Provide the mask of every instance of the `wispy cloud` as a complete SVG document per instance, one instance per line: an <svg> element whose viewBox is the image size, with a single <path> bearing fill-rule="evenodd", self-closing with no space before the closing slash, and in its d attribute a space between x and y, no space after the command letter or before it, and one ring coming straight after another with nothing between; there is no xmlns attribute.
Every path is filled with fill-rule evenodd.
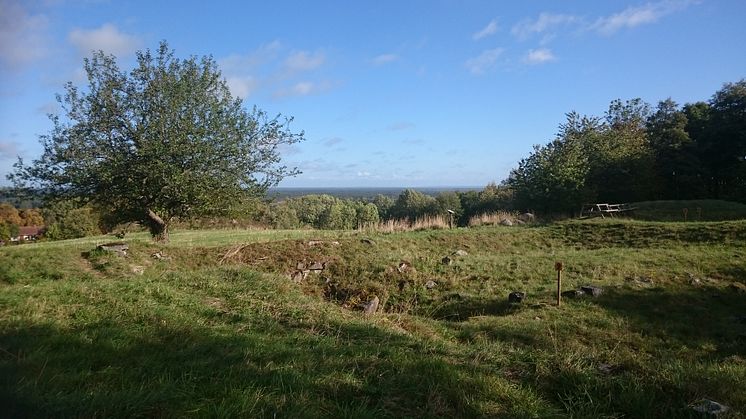
<svg viewBox="0 0 746 419"><path fill-rule="evenodd" d="M657 22L660 18L678 11L682 10L692 4L692 1L662 1L664 2L650 3L635 7L630 7L618 13L608 16L599 18L591 25L591 29L603 35L610 35L622 29L629 28L633 28L638 26Z"/></svg>
<svg viewBox="0 0 746 419"><path fill-rule="evenodd" d="M133 54L137 48L141 45L141 41L139 37L122 32L113 24L107 23L96 29L87 30L78 28L72 30L68 35L68 39L78 50L81 56L87 56L93 51L101 50L105 52L119 57Z"/></svg>
<svg viewBox="0 0 746 419"><path fill-rule="evenodd" d="M314 70L324 64L325 60L325 53L318 51L313 53L306 51L298 51L289 55L285 60L284 65L287 70L291 72L298 72Z"/></svg>
<svg viewBox="0 0 746 419"><path fill-rule="evenodd" d="M513 26L511 30L512 34L520 39L526 39L534 35L547 33L555 30L561 27L574 24L582 20L578 17L573 15L565 14L542 13L535 19L525 19Z"/></svg>
<svg viewBox="0 0 746 419"><path fill-rule="evenodd" d="M45 57L49 51L49 43L46 32L49 22L46 16L40 14L34 15L29 14L23 7L20 2L9 0L0 0L0 48L0 69L19 70L25 66Z"/></svg>
<svg viewBox="0 0 746 419"><path fill-rule="evenodd" d="M389 63L395 61L399 59L399 56L395 54L389 53L385 54L382 54L375 57L370 61L375 65L381 65Z"/></svg>
<svg viewBox="0 0 746 419"><path fill-rule="evenodd" d="M496 19L493 19L482 29L472 35L472 39L476 41L484 38L494 34L498 31L499 27Z"/></svg>
<svg viewBox="0 0 746 419"><path fill-rule="evenodd" d="M556 60L555 56L550 49L546 48L535 49L529 50L524 59L525 63L534 65L538 64L542 64Z"/></svg>
<svg viewBox="0 0 746 419"><path fill-rule="evenodd" d="M391 131L399 131L404 130L411 129L415 127L415 124L411 122L407 121L399 121L391 124L387 126L387 129Z"/></svg>
<svg viewBox="0 0 746 419"><path fill-rule="evenodd" d="M306 81L300 81L288 87L279 90L274 93L275 98L281 98L305 96L322 93L331 89L332 83L325 81L320 82Z"/></svg>
<svg viewBox="0 0 746 419"><path fill-rule="evenodd" d="M226 83L229 89L234 96L244 99L248 98L256 89L259 84L258 80L254 77L250 75L245 76L229 76L225 78Z"/></svg>
<svg viewBox="0 0 746 419"><path fill-rule="evenodd" d="M467 60L465 64L466 68L474 75L481 75L492 69L497 63L504 50L503 48L496 48L483 51L479 56Z"/></svg>
<svg viewBox="0 0 746 419"><path fill-rule="evenodd" d="M331 137L333 138L328 138L323 141L322 144L326 147L332 147L345 141L341 138L337 137Z"/></svg>

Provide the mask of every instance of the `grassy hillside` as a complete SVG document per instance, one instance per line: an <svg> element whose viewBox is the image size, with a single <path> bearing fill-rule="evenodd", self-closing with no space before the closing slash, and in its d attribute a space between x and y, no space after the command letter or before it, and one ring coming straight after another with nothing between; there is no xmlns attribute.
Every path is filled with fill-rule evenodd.
<svg viewBox="0 0 746 419"><path fill-rule="evenodd" d="M128 237L130 252L126 259L92 250L103 237L0 249L0 401L9 417L41 416L128 417L138 416L389 417L695 417L690 406L708 398L730 406L732 417L745 417L746 406L746 221L685 223L592 220L535 227L491 227L367 236L361 233L304 231L281 232L239 231L176 232L169 246L152 245L145 236ZM554 304L554 261L565 262L565 289L591 284L605 289L601 297L566 300L559 309ZM296 284L288 278L301 263L307 266L324 262L326 268ZM382 302L378 314L366 317L359 307L376 296ZM524 304L509 306L506 295L515 289L528 292Z"/></svg>
<svg viewBox="0 0 746 419"><path fill-rule="evenodd" d="M741 203L718 200L682 200L678 201L653 201L639 202L632 205L637 208L634 212L633 217L640 220L659 221L686 221L706 221L741 220L746 219L746 205Z"/></svg>

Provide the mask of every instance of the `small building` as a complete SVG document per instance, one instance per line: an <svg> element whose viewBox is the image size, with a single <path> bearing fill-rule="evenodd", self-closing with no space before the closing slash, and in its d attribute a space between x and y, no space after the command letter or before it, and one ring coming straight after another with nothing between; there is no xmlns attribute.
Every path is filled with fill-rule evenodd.
<svg viewBox="0 0 746 419"><path fill-rule="evenodd" d="M43 231L43 227L39 226L24 226L19 228L19 232L17 237L11 237L10 242L28 241L35 241L41 236Z"/></svg>

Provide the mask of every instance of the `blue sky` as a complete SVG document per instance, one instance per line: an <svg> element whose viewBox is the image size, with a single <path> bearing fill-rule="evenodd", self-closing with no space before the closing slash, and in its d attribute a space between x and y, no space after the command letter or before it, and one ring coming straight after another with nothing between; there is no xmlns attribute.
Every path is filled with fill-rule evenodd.
<svg viewBox="0 0 746 419"><path fill-rule="evenodd" d="M706 100L724 84L746 78L746 1L548 1L514 2L488 1L287 1L253 2L190 1L0 0L0 175L3 179L18 155L29 161L41 153L37 138L52 127L45 114L58 111L53 97L67 80L83 85L82 58L96 48L115 54L126 68L137 49L156 48L160 40L167 40L178 56L211 54L217 60L234 94L243 97L247 105L294 117L293 129L306 131L306 142L284 149L284 162L302 169L303 175L283 181L282 186L479 186L504 179L521 158L531 153L532 145L550 141L568 111L601 116L611 100L640 97L651 103L670 97L680 103Z"/></svg>

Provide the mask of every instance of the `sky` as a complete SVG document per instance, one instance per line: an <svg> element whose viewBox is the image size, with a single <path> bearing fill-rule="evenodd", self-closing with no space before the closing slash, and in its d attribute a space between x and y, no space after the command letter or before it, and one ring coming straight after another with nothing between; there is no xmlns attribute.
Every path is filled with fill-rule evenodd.
<svg viewBox="0 0 746 419"><path fill-rule="evenodd" d="M247 108L256 106L270 113L294 117L291 129L305 132L305 142L282 148L283 163L301 169L301 175L283 180L281 187L375 187L480 186L503 180L534 145L551 142L568 112L602 116L611 100L640 98L652 104L669 97L681 104L709 99L723 84L746 78L746 0L584 1L410 0L344 1L204 1L0 0L0 185L9 185L5 177L19 157L29 162L42 153L38 138L52 127L47 115L61 111L54 98L67 80L84 87L83 58L98 49L115 55L123 68L131 67L136 50L154 49L165 39L178 57L211 55L215 58L233 94L242 98Z"/></svg>

